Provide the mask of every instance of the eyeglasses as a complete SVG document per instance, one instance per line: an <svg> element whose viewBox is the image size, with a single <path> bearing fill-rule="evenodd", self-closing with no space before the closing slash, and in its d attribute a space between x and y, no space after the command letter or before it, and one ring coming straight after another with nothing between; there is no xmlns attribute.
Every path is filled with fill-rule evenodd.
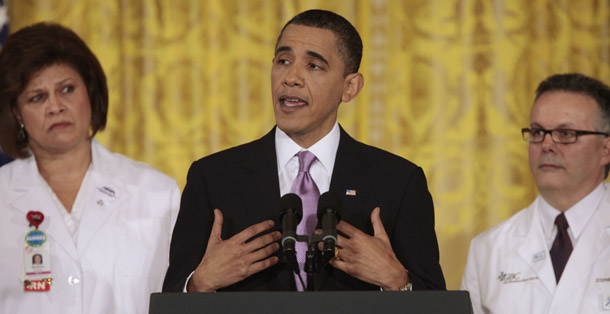
<svg viewBox="0 0 610 314"><path fill-rule="evenodd" d="M522 136L524 140L530 143L540 143L544 141L546 134L550 134L553 142L563 144L568 144L576 142L578 137L582 135L602 135L606 137L610 136L609 134L601 132L567 129L557 128L559 129L548 130L540 128L522 128Z"/></svg>

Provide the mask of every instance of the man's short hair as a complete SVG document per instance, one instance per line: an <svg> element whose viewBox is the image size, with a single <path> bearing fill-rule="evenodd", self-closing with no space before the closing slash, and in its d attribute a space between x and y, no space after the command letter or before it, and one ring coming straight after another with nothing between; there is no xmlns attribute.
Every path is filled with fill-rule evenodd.
<svg viewBox="0 0 610 314"><path fill-rule="evenodd" d="M549 77L540 83L536 90L536 101L544 92L559 91L578 93L593 98L599 106L600 114L596 122L596 129L600 132L610 132L610 88L602 82L593 78L577 73L570 73L566 74L558 74ZM610 170L610 163L605 168L605 177L607 177Z"/></svg>
<svg viewBox="0 0 610 314"><path fill-rule="evenodd" d="M344 75L358 72L362 56L362 52L363 48L362 41L357 31L352 24L343 17L333 12L322 10L308 10L297 15L285 24L276 42L276 48L287 26L293 24L329 30L333 32L337 39L337 49L340 57L344 63L345 67Z"/></svg>

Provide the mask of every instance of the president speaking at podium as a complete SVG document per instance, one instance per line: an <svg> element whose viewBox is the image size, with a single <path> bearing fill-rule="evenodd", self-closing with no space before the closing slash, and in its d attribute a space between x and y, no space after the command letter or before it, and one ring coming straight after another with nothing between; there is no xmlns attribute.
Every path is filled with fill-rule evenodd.
<svg viewBox="0 0 610 314"><path fill-rule="evenodd" d="M215 291L379 290L445 289L434 225L434 208L423 171L420 167L400 157L354 140L337 123L339 104L353 100L363 87L364 77L358 71L362 54L362 42L356 29L343 17L329 11L311 10L297 15L285 25L277 40L271 76L273 108L277 125L261 139L208 156L193 163L190 169L171 243L170 262L162 291L210 292ZM306 243L296 243L296 266L281 255L280 197L291 192L302 200L302 217L295 232L310 237L318 224L316 214L319 196L328 191L338 195L342 204L335 256L311 278L296 275L296 270L304 274Z"/></svg>

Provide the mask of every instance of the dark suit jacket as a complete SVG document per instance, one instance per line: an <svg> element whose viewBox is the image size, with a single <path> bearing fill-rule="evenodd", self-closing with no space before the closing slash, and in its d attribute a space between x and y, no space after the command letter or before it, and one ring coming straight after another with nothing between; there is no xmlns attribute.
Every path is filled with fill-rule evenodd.
<svg viewBox="0 0 610 314"><path fill-rule="evenodd" d="M371 235L373 231L370 216L373 209L379 205L382 220L396 256L409 272L414 289L445 289L445 284L439 261L439 252L434 227L434 211L432 201L422 169L410 162L400 157L356 141L342 129L330 186L330 190L341 196L343 201L343 220ZM227 239L252 225L272 218L276 223L274 230L280 230L278 220L280 193L274 135L274 129L261 139L205 157L193 163L188 173L186 186L182 196L181 207L172 237L170 253L170 265L164 281L163 291L182 291L187 277L199 264L205 252L214 217L213 210L218 207L223 213L222 239ZM296 290L294 278L287 264L280 259L279 263L222 290L231 291L270 290ZM378 290L379 287L363 282L327 265L316 278L315 290ZM356 191L356 196L346 195L347 189Z"/></svg>

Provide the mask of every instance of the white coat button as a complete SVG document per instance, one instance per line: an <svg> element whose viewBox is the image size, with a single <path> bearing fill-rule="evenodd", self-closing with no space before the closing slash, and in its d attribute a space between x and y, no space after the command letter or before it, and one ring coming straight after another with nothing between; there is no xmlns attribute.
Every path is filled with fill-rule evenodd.
<svg viewBox="0 0 610 314"><path fill-rule="evenodd" d="M78 278L74 276L69 276L68 280L69 284L73 286L79 284L80 282L79 278Z"/></svg>

